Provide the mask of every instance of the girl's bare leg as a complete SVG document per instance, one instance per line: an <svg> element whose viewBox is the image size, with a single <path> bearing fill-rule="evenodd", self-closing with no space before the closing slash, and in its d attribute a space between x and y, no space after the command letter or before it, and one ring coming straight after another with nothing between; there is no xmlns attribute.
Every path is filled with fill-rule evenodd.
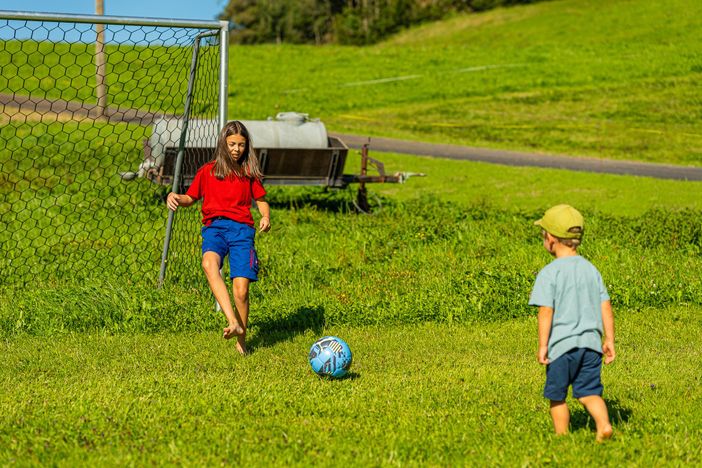
<svg viewBox="0 0 702 468"><path fill-rule="evenodd" d="M246 330L248 325L249 305L249 287L250 281L248 278L240 277L235 277L232 284L234 300L243 331L237 338L237 350L242 354L246 354L246 344L245 346Z"/></svg>
<svg viewBox="0 0 702 468"><path fill-rule="evenodd" d="M223 338L230 339L234 336L241 335L244 331L233 309L226 284L222 278L220 271L220 266L221 258L216 252L205 252L202 261L202 266L205 273L211 290L226 317L229 325L223 329Z"/></svg>
<svg viewBox="0 0 702 468"><path fill-rule="evenodd" d="M555 401L551 400L550 405L550 411L553 422L555 432L559 435L567 434L570 418L569 410L565 401Z"/></svg>
<svg viewBox="0 0 702 468"><path fill-rule="evenodd" d="M578 399L585 407L595 421L597 434L596 435L596 441L601 442L612 437L613 431L609 418L607 408L603 398L597 395L593 395L591 396L582 397Z"/></svg>

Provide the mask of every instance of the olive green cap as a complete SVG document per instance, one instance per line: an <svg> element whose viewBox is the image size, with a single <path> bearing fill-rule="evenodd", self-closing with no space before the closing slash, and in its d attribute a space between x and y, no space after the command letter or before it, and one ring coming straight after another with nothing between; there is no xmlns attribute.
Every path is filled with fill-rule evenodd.
<svg viewBox="0 0 702 468"><path fill-rule="evenodd" d="M539 226L550 234L558 238L567 239L581 239L584 228L584 219L580 212L571 206L566 204L559 204L547 210L542 218L533 223Z"/></svg>

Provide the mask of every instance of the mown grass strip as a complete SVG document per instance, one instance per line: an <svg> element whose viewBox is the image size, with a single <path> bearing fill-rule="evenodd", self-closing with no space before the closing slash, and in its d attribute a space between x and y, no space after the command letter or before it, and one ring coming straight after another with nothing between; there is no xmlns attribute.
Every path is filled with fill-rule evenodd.
<svg viewBox="0 0 702 468"><path fill-rule="evenodd" d="M536 318L468 326L421 324L412 326L312 328L293 333L255 331L252 341L253 354L243 359L216 333L84 334L45 338L24 337L2 342L4 359L0 367L0 457L1 463L79 464L203 464L228 463L306 465L347 464L358 466L385 464L453 464L631 463L693 464L702 462L698 441L702 433L698 376L702 334L701 309L676 307L661 310L617 311L618 360L604 371L605 394L617 434L613 442L596 448L591 422L577 402L571 401L573 434L562 438L553 437L546 401L541 397L544 370L534 360ZM338 334L350 343L355 356L351 377L340 381L323 381L313 374L305 359L310 345L320 334Z"/></svg>

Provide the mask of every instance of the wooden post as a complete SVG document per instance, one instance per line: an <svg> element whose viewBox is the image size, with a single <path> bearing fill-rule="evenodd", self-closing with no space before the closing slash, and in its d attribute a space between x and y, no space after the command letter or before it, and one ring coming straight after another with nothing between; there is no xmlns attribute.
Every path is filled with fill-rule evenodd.
<svg viewBox="0 0 702 468"><path fill-rule="evenodd" d="M361 172L360 170L361 181L359 182L359 186L357 194L357 207L361 212L368 213L370 212L370 207L368 201L367 191L366 186L364 180L367 174L368 160L368 153L369 143L367 143L362 146L361 153Z"/></svg>
<svg viewBox="0 0 702 468"><path fill-rule="evenodd" d="M107 96L105 80L106 73L105 70L105 63L106 65L104 46L104 24L96 24L96 41L95 52L96 74L96 85L97 111L98 117L104 117L106 114L106 106ZM104 15L104 0L96 0L96 15Z"/></svg>

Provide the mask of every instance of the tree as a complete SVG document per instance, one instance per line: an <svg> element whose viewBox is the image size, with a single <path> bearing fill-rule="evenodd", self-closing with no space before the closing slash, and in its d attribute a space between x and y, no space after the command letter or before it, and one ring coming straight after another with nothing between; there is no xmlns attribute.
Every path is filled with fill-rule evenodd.
<svg viewBox="0 0 702 468"><path fill-rule="evenodd" d="M243 43L282 42L319 44L329 42L360 45L374 43L402 29L422 22L440 19L451 12L465 10L481 10L493 8L497 6L521 3L532 3L539 0L230 0L220 18L232 21L240 27L231 36L233 41Z"/></svg>

